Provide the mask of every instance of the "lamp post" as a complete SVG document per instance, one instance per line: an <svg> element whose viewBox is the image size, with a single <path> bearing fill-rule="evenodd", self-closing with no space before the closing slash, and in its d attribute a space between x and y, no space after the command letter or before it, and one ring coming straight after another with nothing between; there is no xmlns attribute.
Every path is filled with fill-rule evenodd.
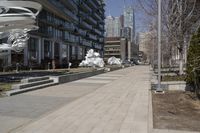
<svg viewBox="0 0 200 133"><path fill-rule="evenodd" d="M162 92L163 90L161 88L161 12L162 8L161 10L162 0L158 0L158 85L156 91L158 92Z"/></svg>

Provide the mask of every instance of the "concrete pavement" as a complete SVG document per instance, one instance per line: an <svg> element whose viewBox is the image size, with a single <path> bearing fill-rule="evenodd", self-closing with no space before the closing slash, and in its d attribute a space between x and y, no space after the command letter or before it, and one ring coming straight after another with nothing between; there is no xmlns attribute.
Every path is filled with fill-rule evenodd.
<svg viewBox="0 0 200 133"><path fill-rule="evenodd" d="M152 110L152 103L150 90L150 84L151 74L148 66L136 66L124 69L87 78L68 83L30 92L15 96L3 98L0 99L0 133L77 133L196 133L194 132L167 130L153 129Z"/></svg>
<svg viewBox="0 0 200 133"><path fill-rule="evenodd" d="M80 80L62 85L56 86L64 91L64 88L68 88L69 84L73 84L79 88L84 90L84 84L86 85L91 84L96 86L97 84L99 85L95 90L91 91L87 95L83 95L69 103L65 104L51 112L30 122L25 124L21 127L15 130L11 130L14 132L21 133L47 133L90 133L147 133L149 128L148 121L148 103L150 84L150 74L148 66L137 66L129 68L95 76L90 78ZM32 95L38 95L50 97L60 97L58 96L66 97L69 95L67 91L64 95L60 90L55 91L53 87L49 91L45 90L45 89L28 93ZM73 95L77 95L77 93L70 93ZM55 94L50 92L54 90ZM71 91L73 91L73 87Z"/></svg>

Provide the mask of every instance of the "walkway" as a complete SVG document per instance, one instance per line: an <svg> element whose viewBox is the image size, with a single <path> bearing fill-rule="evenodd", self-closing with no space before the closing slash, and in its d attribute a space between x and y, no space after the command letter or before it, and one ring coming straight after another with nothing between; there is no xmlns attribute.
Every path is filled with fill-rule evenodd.
<svg viewBox="0 0 200 133"><path fill-rule="evenodd" d="M15 130L12 129L13 132L22 133L22 132L27 133L31 132L34 133L104 133L148 133L148 103L150 84L150 74L148 66L134 66L134 67L103 74L69 83L48 88L28 93L21 95L22 101L28 99L28 96L37 97L41 98L37 102L33 102L34 104L28 106L31 108L35 107L35 110L31 109L32 112L26 113L25 112L26 116L22 116L24 118L28 118L32 113L35 114L35 119L34 117L30 120L25 121L21 123L22 127L18 128ZM1 109L1 102L0 105L0 121L2 116ZM44 103L41 106L40 102ZM47 100L42 101L43 98ZM2 125L0 123L0 130ZM56 105L57 102L60 105ZM39 114L37 108L40 112ZM21 116L16 116L19 118ZM27 108L27 110L31 110Z"/></svg>
<svg viewBox="0 0 200 133"><path fill-rule="evenodd" d="M148 129L148 91L150 87L150 75L149 71L148 66L139 67L133 67L113 72L100 75L94 77L73 82L75 85L76 83L79 88L83 87L77 84L83 83L96 84L103 84L97 89L91 93L80 98L62 107L57 110L30 123L21 128L16 132L21 133L21 132L28 133L26 132L40 133L46 133L44 132L53 133L114 133L147 133ZM61 95L66 96L69 94L54 94L57 95ZM69 84L65 84L66 87ZM43 95L42 93L39 94Z"/></svg>

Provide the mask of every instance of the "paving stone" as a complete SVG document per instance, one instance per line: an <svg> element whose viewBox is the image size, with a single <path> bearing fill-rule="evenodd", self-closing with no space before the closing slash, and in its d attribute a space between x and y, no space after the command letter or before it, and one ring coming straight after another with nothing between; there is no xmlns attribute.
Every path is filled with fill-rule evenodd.
<svg viewBox="0 0 200 133"><path fill-rule="evenodd" d="M96 79L92 79L88 78L73 82L75 84L85 83L102 84L101 86L87 95L83 96L76 100L67 104L51 113L23 127L16 130L15 132L19 133L24 132L35 131L53 133L57 132L70 133L134 133L147 133L148 131L147 127L148 123L148 92L150 88L150 75L148 66L136 66L112 72L107 75L111 76L119 75L119 77L114 80L106 80L98 79L99 74ZM104 77L107 74L103 74Z"/></svg>

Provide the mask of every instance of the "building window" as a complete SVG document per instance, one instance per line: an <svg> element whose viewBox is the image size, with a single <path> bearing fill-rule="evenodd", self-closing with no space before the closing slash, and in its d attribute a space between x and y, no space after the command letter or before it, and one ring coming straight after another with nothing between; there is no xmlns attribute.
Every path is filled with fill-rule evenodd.
<svg viewBox="0 0 200 133"><path fill-rule="evenodd" d="M28 51L29 57L28 55L29 60L33 61L31 62L36 62L37 58L38 50L37 52L38 46L38 39L34 38L31 37L28 42Z"/></svg>
<svg viewBox="0 0 200 133"><path fill-rule="evenodd" d="M79 60L83 59L83 48L79 46L78 49L78 58Z"/></svg>
<svg viewBox="0 0 200 133"><path fill-rule="evenodd" d="M44 43L44 58L50 58L52 54L52 53L51 50L52 52L51 48L52 50L50 41L45 40Z"/></svg>

